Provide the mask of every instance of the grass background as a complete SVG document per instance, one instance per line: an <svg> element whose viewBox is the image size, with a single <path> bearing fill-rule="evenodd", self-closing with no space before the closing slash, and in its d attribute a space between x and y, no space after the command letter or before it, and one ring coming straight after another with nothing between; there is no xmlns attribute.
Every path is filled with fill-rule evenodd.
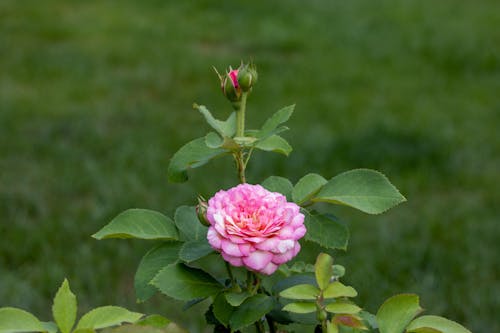
<svg viewBox="0 0 500 333"><path fill-rule="evenodd" d="M249 100L248 127L257 127L272 112L287 104L298 104L286 135L295 150L289 158L258 153L249 169L249 181L257 182L274 173L295 181L308 172L318 172L328 178L340 172L357 167L374 168L385 172L410 201L381 216L369 216L343 209L336 211L351 227L350 250L337 259L348 268L347 280L361 292L358 302L371 312L394 293L418 292L427 311L461 322L476 332L500 332L499 240L500 194L500 2L491 0L471 1L255 1L248 3L233 1L52 1L4 0L0 2L0 286L0 306L21 306L49 320L51 299L65 276L79 298L80 313L98 305L117 304L139 311L158 312L173 317L197 333L204 325L192 319L204 304L182 314L178 304L159 297L145 304L135 304L132 282L136 266L151 243L136 241L95 241L89 236L122 210L133 207L149 208L171 213L177 205L194 203L197 193L209 196L219 188L232 186L236 180L230 160L217 160L202 171L196 170L187 184L167 184L166 173L169 158L184 142L204 134L207 128L199 114L190 108L194 101L207 105L221 119L231 110L221 95L212 65L221 69L252 57L258 65L260 80Z"/></svg>

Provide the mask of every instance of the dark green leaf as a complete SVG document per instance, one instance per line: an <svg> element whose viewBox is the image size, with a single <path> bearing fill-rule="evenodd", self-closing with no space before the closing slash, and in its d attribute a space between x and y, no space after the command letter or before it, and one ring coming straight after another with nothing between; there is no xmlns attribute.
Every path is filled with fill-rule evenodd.
<svg viewBox="0 0 500 333"><path fill-rule="evenodd" d="M266 151L270 151L282 154L288 156L291 152L293 150L289 143L283 138L277 135L273 135L263 139L255 142L254 147L261 150Z"/></svg>
<svg viewBox="0 0 500 333"><path fill-rule="evenodd" d="M178 234L174 222L166 216L158 212L144 209L128 209L117 216L113 220L92 236L98 240L112 238L123 238L156 239L173 240L178 239Z"/></svg>
<svg viewBox="0 0 500 333"><path fill-rule="evenodd" d="M307 231L305 238L306 240L315 242L325 248L346 250L349 237L349 232L346 226L334 219L329 215L312 215L308 213L305 213L305 224Z"/></svg>
<svg viewBox="0 0 500 333"><path fill-rule="evenodd" d="M238 330L251 324L262 318L266 314L272 310L274 306L273 298L262 294L258 294L249 298L243 302L240 306L236 308L231 317L230 321L230 325L233 330Z"/></svg>
<svg viewBox="0 0 500 333"><path fill-rule="evenodd" d="M401 294L392 297L385 301L379 309L376 315L380 333L402 333L415 316L422 312L422 309L419 304L419 296L412 294Z"/></svg>
<svg viewBox="0 0 500 333"><path fill-rule="evenodd" d="M316 281L318 285L321 290L325 290L328 286L331 278L333 274L333 258L329 255L325 253L320 253L317 257L315 264L315 273Z"/></svg>
<svg viewBox="0 0 500 333"><path fill-rule="evenodd" d="M99 307L90 311L84 315L82 317L78 323L76 329L99 329L113 326L118 325L125 322L129 323L133 323L139 320L143 315L143 314L130 311L124 308L116 306L102 306L104 307Z"/></svg>
<svg viewBox="0 0 500 333"><path fill-rule="evenodd" d="M189 263L190 262L197 260L210 254L214 251L206 239L202 240L190 241L184 243L179 253L179 257L181 260Z"/></svg>
<svg viewBox="0 0 500 333"><path fill-rule="evenodd" d="M435 331L445 333L471 333L468 329L457 323L448 319L439 316L428 315L422 316L415 319L408 325L407 330L408 333L426 333L432 331L423 331L428 328Z"/></svg>
<svg viewBox="0 0 500 333"><path fill-rule="evenodd" d="M292 197L293 201L300 205L301 204L306 202L310 200L314 195L318 193L321 189L328 181L318 174L311 173L301 178L293 188Z"/></svg>
<svg viewBox="0 0 500 333"><path fill-rule="evenodd" d="M375 170L363 169L356 169L339 174L331 179L313 199L313 201L346 205L370 214L379 214L389 209L406 200L390 182L385 175Z"/></svg>
<svg viewBox="0 0 500 333"><path fill-rule="evenodd" d="M295 105L290 105L279 110L270 117L264 124L259 132L258 131L257 137L261 139L269 136L275 133L275 131L278 127L280 125L288 120L292 114L294 109Z"/></svg>
<svg viewBox="0 0 500 333"><path fill-rule="evenodd" d="M30 332L41 332L45 330L42 324L35 316L28 312L17 308L8 307L0 308L0 333Z"/></svg>
<svg viewBox="0 0 500 333"><path fill-rule="evenodd" d="M186 240L206 240L208 228L200 223L194 206L181 206L176 210L174 218L175 223L180 232L181 239Z"/></svg>
<svg viewBox="0 0 500 333"><path fill-rule="evenodd" d="M208 147L205 141L205 137L202 137L189 142L179 149L172 157L168 169L168 180L171 182L183 182L188 179L187 170L201 166L205 164L212 159L222 155L228 152L226 149L218 148L212 148Z"/></svg>
<svg viewBox="0 0 500 333"><path fill-rule="evenodd" d="M75 296L70 289L67 279L65 279L56 294L53 302L52 311L53 316L61 332L62 333L69 333L71 330L76 320L77 310L77 301Z"/></svg>
<svg viewBox="0 0 500 333"><path fill-rule="evenodd" d="M283 311L287 311L295 313L303 314L315 312L317 311L316 304L312 302L293 302L295 303L290 303L286 305L283 309Z"/></svg>
<svg viewBox="0 0 500 333"><path fill-rule="evenodd" d="M138 301L144 301L148 299L157 292L157 288L150 284L151 280L155 277L162 268L174 263L178 260L180 248L184 244L180 242L167 242L157 246L156 246L145 254L140 263L135 274L134 285L136 294Z"/></svg>
<svg viewBox="0 0 500 333"><path fill-rule="evenodd" d="M245 291L237 293L238 292L226 292L224 295L229 304L236 307L237 306L241 305L247 298L251 296L250 292Z"/></svg>
<svg viewBox="0 0 500 333"><path fill-rule="evenodd" d="M221 293L214 299L213 306L213 312L217 320L225 326L228 327L230 322L231 315L232 315L235 309L234 307L229 304L223 294Z"/></svg>
<svg viewBox="0 0 500 333"><path fill-rule="evenodd" d="M292 183L287 179L283 177L275 176L270 176L261 183L262 186L268 190L272 192L277 192L282 194L286 196L288 201L289 197L290 198L293 187Z"/></svg>
<svg viewBox="0 0 500 333"><path fill-rule="evenodd" d="M153 280L152 284L156 286L161 292L173 298L180 300L190 300L196 298L211 296L217 294L224 287L216 281L212 276L200 269L189 267L183 264L173 264L162 269Z"/></svg>
<svg viewBox="0 0 500 333"><path fill-rule="evenodd" d="M309 300L315 300L319 296L320 292L319 288L313 285L307 284L299 284L286 289L278 294L282 297L290 299Z"/></svg>

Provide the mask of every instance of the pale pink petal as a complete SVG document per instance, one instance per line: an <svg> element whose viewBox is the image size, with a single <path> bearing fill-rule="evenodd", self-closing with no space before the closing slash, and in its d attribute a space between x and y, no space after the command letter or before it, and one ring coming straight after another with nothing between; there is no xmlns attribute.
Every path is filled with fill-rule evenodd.
<svg viewBox="0 0 500 333"><path fill-rule="evenodd" d="M223 252L221 254L225 261L229 262L232 266L239 267L244 265L242 258L238 257L234 257Z"/></svg>
<svg viewBox="0 0 500 333"><path fill-rule="evenodd" d="M279 237L282 239L293 239L294 229L288 226L285 226L287 227L282 228L279 233Z"/></svg>
<svg viewBox="0 0 500 333"><path fill-rule="evenodd" d="M295 229L295 230L293 234L293 239L296 240L297 240L303 237L306 233L306 229L303 225Z"/></svg>
<svg viewBox="0 0 500 333"><path fill-rule="evenodd" d="M255 251L255 249L252 245L248 244L241 244L239 245L238 246L240 251L243 255L244 256L248 256L251 252Z"/></svg>
<svg viewBox="0 0 500 333"><path fill-rule="evenodd" d="M241 251L239 249L238 245L235 244L225 239L222 239L221 244L222 251L227 254L236 257L241 257L242 255Z"/></svg>
<svg viewBox="0 0 500 333"><path fill-rule="evenodd" d="M264 251L257 250L252 253L248 256L242 258L244 265L253 270L259 271L260 270L267 266L274 256L271 253Z"/></svg>
<svg viewBox="0 0 500 333"><path fill-rule="evenodd" d="M207 234L207 238L210 245L215 249L219 250L221 247L221 238L215 229L211 226L212 227L209 227Z"/></svg>
<svg viewBox="0 0 500 333"><path fill-rule="evenodd" d="M299 242L295 242L295 246L293 250L294 255L293 253L294 258L300 251L301 249L301 246Z"/></svg>
<svg viewBox="0 0 500 333"><path fill-rule="evenodd" d="M290 250L284 253L280 254L276 254L274 255L272 260L273 262L274 263L279 265L284 263L290 260L295 256L294 253L294 249L290 249Z"/></svg>
<svg viewBox="0 0 500 333"><path fill-rule="evenodd" d="M285 240L281 240L276 248L278 253L284 253L293 248L295 243L293 240L289 239Z"/></svg>
<svg viewBox="0 0 500 333"><path fill-rule="evenodd" d="M290 224L291 227L296 228L303 225L304 219L304 215L300 213L296 215L295 215Z"/></svg>
<svg viewBox="0 0 500 333"><path fill-rule="evenodd" d="M255 248L266 251L271 251L277 248L278 244L282 241L280 239L276 237L271 237L273 238L269 238L260 243L256 244L255 243Z"/></svg>
<svg viewBox="0 0 500 333"><path fill-rule="evenodd" d="M232 235L228 235L228 239L232 242L238 244L243 244L247 242L239 236Z"/></svg>
<svg viewBox="0 0 500 333"><path fill-rule="evenodd" d="M259 272L266 275L270 275L274 273L277 269L279 266L275 264L272 262L271 261L268 265L261 270Z"/></svg>

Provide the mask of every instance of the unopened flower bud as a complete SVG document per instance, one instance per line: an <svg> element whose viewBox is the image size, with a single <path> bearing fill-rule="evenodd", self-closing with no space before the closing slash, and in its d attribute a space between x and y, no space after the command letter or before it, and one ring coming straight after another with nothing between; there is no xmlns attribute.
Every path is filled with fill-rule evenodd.
<svg viewBox="0 0 500 333"><path fill-rule="evenodd" d="M239 67L238 71L237 80L242 91L245 92L249 92L254 84L257 82L258 76L256 68L256 66L252 63L248 64L243 64Z"/></svg>
<svg viewBox="0 0 500 333"><path fill-rule="evenodd" d="M198 198L198 205L196 206L196 210L197 216L201 224L206 226L210 226L210 223L207 218L207 211L208 205L206 201L200 196Z"/></svg>

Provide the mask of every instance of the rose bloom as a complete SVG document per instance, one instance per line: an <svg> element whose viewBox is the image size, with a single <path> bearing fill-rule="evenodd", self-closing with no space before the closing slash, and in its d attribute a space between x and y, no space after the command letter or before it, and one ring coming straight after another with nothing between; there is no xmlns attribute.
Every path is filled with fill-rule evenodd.
<svg viewBox="0 0 500 333"><path fill-rule="evenodd" d="M207 218L210 224L207 236L209 242L212 247L221 253L222 257L233 266L244 266L250 270L268 275L274 273L278 266L294 258L301 249L298 240L305 235L304 217L297 204L286 201L286 197L279 193L271 192L259 185L241 184L226 191L222 190L218 192L208 201Z"/></svg>

